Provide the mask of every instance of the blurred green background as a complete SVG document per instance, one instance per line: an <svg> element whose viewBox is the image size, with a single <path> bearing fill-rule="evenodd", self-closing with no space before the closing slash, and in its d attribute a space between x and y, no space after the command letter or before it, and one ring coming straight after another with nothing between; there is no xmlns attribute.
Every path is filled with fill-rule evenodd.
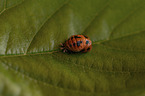
<svg viewBox="0 0 145 96"><path fill-rule="evenodd" d="M0 96L145 96L145 5L145 0L0 0ZM87 53L72 54L62 53L59 49L59 44L67 40L70 36L77 34L81 34L89 36L93 43L93 47L91 51Z"/></svg>

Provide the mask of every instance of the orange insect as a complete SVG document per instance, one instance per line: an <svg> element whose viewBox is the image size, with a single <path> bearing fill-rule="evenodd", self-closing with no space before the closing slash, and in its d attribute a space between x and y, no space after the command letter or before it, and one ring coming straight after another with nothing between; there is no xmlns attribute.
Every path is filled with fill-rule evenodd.
<svg viewBox="0 0 145 96"><path fill-rule="evenodd" d="M87 36L83 35L75 35L71 36L67 41L66 40L64 44L61 43L61 48L63 51L64 52L87 52L91 50L92 48L92 42L91 41Z"/></svg>

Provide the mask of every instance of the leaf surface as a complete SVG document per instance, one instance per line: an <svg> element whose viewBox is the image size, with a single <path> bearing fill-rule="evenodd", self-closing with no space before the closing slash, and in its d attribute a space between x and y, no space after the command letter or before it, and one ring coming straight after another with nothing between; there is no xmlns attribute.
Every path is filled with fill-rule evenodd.
<svg viewBox="0 0 145 96"><path fill-rule="evenodd" d="M145 58L145 21L144 23L145 15L145 1L143 0L94 0L0 0L0 83L0 95L21 96L46 96L50 95L55 96L104 96L143 96L145 93L145 76ZM59 48L59 44L75 34L83 34L89 36L93 43L93 49L89 52L85 54L81 53L77 54L69 54L60 52Z"/></svg>

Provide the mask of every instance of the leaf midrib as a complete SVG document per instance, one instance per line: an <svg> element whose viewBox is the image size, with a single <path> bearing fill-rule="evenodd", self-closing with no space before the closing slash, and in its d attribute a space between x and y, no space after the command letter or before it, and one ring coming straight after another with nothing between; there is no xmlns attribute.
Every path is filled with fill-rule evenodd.
<svg viewBox="0 0 145 96"><path fill-rule="evenodd" d="M131 53L129 52L133 53L131 52L145 53L145 50L134 51L132 50L133 51L127 50L119 49L107 46L103 44L101 43L103 43L114 40L121 39L122 38L131 36L142 33L143 32L145 32L145 30L141 31L140 31L133 34L129 34L125 36L113 39L104 40L95 42L93 42L93 45L96 45L105 46L106 48L118 51L123 51ZM45 51L41 52L37 52L33 53L35 52L24 54L25 53L15 54L8 54L4 55L2 54L1 53L0 58L13 57L26 56L37 55L50 54L58 52L60 52L58 49L57 50Z"/></svg>

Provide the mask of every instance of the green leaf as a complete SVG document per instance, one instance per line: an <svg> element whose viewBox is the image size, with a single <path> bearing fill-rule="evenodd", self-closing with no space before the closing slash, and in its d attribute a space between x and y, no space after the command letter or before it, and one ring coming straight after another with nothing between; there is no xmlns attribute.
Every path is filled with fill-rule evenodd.
<svg viewBox="0 0 145 96"><path fill-rule="evenodd" d="M144 96L145 92L145 63L145 21L144 23L145 15L145 0L72 0L0 0L0 95L5 96L49 96L47 95L56 96L126 96ZM59 44L62 43L74 34L83 34L89 36L93 43L93 47L91 51L87 53L70 54L62 53L59 49Z"/></svg>

